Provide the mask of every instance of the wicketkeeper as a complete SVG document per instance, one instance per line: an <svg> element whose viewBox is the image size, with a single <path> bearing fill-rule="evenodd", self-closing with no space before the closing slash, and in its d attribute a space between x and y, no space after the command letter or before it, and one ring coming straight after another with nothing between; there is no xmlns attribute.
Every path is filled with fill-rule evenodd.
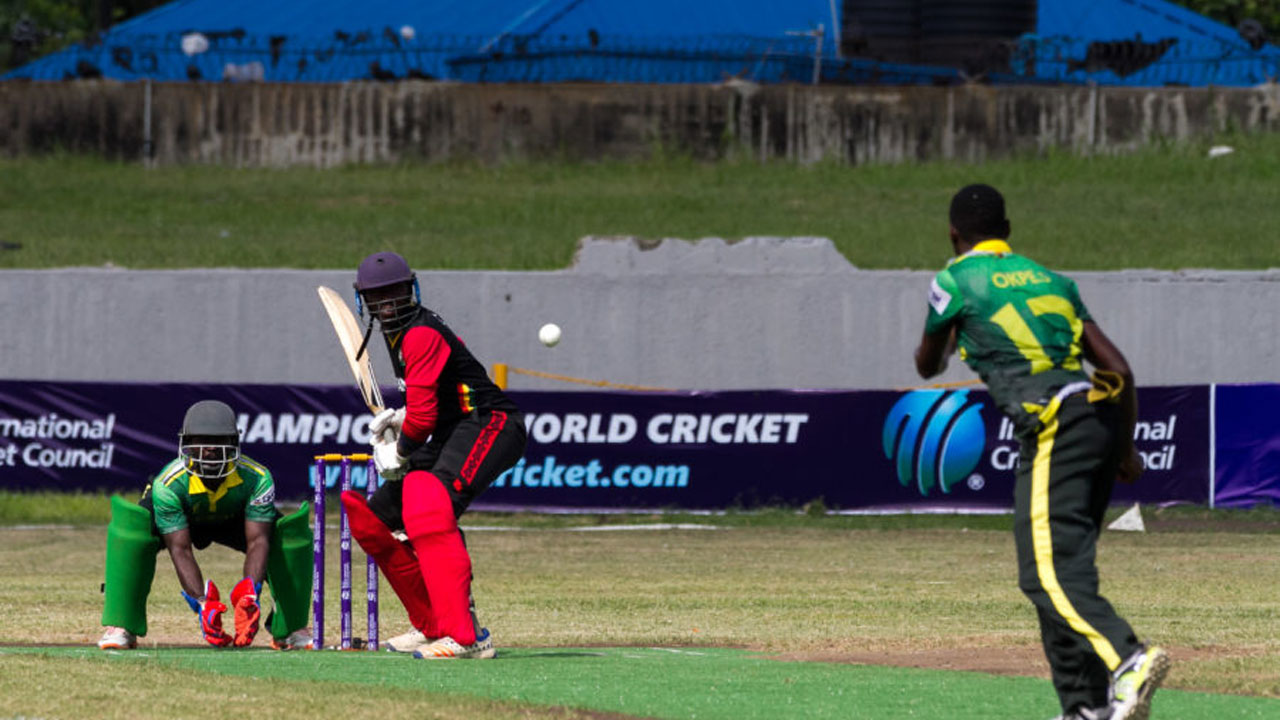
<svg viewBox="0 0 1280 720"><path fill-rule="evenodd" d="M112 518L108 529L102 622L106 629L97 646L103 649L132 649L147 632L146 605L161 544L169 550L186 602L197 616L203 640L216 647L250 646L259 630L261 611L259 597L264 581L269 585L276 609L268 618L273 648L285 650L309 646L312 639L307 626L311 584L311 531L306 503L297 512L284 517L274 505L274 482L267 468L240 454L240 437L233 409L218 400L202 400L187 410L179 436L179 454L147 486L138 505L113 495ZM212 580L205 581L192 549L203 549L215 542L245 553L243 576L224 599ZM224 627L224 612L234 617L232 627Z"/></svg>
<svg viewBox="0 0 1280 720"><path fill-rule="evenodd" d="M414 630L388 642L392 648L425 659L490 658L496 653L489 632L476 621L471 595L472 564L457 520L473 500L523 454L526 438L523 418L515 404L491 381L482 365L437 314L421 305L417 280L404 258L388 251L368 256L358 268L355 285L362 312L378 322L405 395L405 408L385 410L371 422L375 463L385 482L367 502L362 493L350 491L341 494L354 538L375 561L406 608ZM407 545L392 533L401 530L407 537Z"/></svg>

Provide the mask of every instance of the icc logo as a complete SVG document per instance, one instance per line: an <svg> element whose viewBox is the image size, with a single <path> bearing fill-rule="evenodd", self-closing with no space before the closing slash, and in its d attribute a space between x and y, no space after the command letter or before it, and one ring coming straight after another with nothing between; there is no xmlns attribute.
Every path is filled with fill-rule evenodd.
<svg viewBox="0 0 1280 720"><path fill-rule="evenodd" d="M898 480L905 487L915 483L922 496L928 496L935 486L947 494L956 483L965 479L977 466L985 446L985 429L980 413L982 403L970 403L968 390L916 390L903 395L890 410L883 427L882 440L885 456L894 462Z"/></svg>

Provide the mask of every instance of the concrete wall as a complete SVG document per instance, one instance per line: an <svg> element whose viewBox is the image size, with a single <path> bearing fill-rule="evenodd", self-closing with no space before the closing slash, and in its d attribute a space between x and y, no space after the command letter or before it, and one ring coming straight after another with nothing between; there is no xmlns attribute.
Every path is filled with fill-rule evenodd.
<svg viewBox="0 0 1280 720"><path fill-rule="evenodd" d="M546 272L420 272L425 301L443 315L483 361L620 383L677 388L891 388L918 385L910 357L921 333L930 272L856 270L822 238L754 238L730 245L714 238L694 243L672 240L644 248L629 240L585 240L572 269ZM320 283L347 292L355 271L259 270L132 271L113 269L67 269L0 272L0 374L5 378L158 382L347 383L351 379L314 288ZM1280 306L1280 272L1129 272L1073 273L1093 314L1126 353L1142 384L1280 381L1280 333L1275 333L1273 309ZM564 328L563 343L549 350L536 341L537 328L550 320ZM565 384L513 375L512 387L564 389ZM974 376L957 361L940 380L965 380ZM383 383L392 378L383 349L373 353Z"/></svg>
<svg viewBox="0 0 1280 720"><path fill-rule="evenodd" d="M1280 123L1280 91L1274 86L1247 88L915 87L840 87L728 85L477 85L409 81L397 83L299 84L153 84L150 90L152 155L158 163L219 163L238 166L314 166L472 157L490 161L516 157L633 157L666 147L710 159L732 154L807 162L827 160L856 164L942 158L974 159L1057 147L1085 153L1128 150L1157 138L1181 140L1227 130L1270 131ZM104 81L50 83L0 82L0 154L23 155L62 149L130 160L144 158L147 85Z"/></svg>

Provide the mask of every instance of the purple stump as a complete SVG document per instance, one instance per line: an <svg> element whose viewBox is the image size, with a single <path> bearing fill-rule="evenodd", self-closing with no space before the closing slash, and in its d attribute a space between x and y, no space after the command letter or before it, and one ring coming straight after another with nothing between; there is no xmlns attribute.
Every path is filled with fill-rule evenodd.
<svg viewBox="0 0 1280 720"><path fill-rule="evenodd" d="M366 579L367 595L367 619L368 639L367 649L372 650L378 650L379 642L378 609L378 568L373 556L367 556L367 575ZM368 455L366 471L366 497L371 499L378 486L378 477L373 457Z"/></svg>
<svg viewBox="0 0 1280 720"><path fill-rule="evenodd" d="M340 650L352 650L352 571L351 548L352 540L349 520L344 507L340 505L340 591L341 613L340 617L341 631ZM351 489L351 480L350 476L351 458L344 455L341 460L341 493Z"/></svg>
<svg viewBox="0 0 1280 720"><path fill-rule="evenodd" d="M322 455L315 458L313 479L314 485L313 503L314 517L313 540L313 570L312 581L313 649L322 649L324 640L324 578L325 548L325 464L327 457Z"/></svg>

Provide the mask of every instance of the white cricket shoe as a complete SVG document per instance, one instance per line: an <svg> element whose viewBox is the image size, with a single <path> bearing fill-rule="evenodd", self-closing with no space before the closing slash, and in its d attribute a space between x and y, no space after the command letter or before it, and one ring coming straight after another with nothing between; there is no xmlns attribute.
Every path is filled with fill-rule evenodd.
<svg viewBox="0 0 1280 720"><path fill-rule="evenodd" d="M1115 672L1111 690L1112 698L1112 720L1145 720L1149 717L1152 698L1156 690L1160 687L1172 664L1167 652L1161 648L1143 646L1126 659Z"/></svg>
<svg viewBox="0 0 1280 720"><path fill-rule="evenodd" d="M313 637L309 628L303 628L294 631L284 638L278 639L272 637L271 644L272 649L284 651L307 649L311 649L313 644Z"/></svg>
<svg viewBox="0 0 1280 720"><path fill-rule="evenodd" d="M431 643L433 639L428 637L420 631L415 628L410 631L400 635L388 639L385 644L390 651L402 653L412 653L420 647Z"/></svg>
<svg viewBox="0 0 1280 720"><path fill-rule="evenodd" d="M97 644L100 649L107 650L122 650L135 649L137 645L137 637L129 631L121 627L107 626L103 635Z"/></svg>
<svg viewBox="0 0 1280 720"><path fill-rule="evenodd" d="M414 651L413 656L418 659L489 659L497 656L492 640L491 635L487 629L482 629L473 644L463 646L451 637L446 636L424 645Z"/></svg>

